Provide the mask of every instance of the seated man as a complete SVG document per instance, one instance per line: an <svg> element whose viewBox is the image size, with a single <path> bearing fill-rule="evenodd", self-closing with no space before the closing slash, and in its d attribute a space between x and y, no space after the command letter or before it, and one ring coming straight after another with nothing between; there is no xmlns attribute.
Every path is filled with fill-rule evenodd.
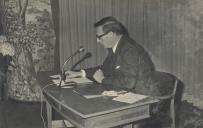
<svg viewBox="0 0 203 128"><path fill-rule="evenodd" d="M167 95L172 92L173 88L173 81L172 77L164 77L167 75L163 75L155 70L154 65L149 55L141 45L140 45L129 36L127 31L125 27L118 21L112 17L106 17L95 23L97 42L104 46L108 50L108 54L105 60L101 66L95 67L88 69L81 70L80 72L69 71L65 72L67 73L69 78L79 76L85 76L94 80L99 83L107 89L112 90L124 90L152 96L160 96ZM158 111L162 109L163 104L165 104L165 101L157 106ZM164 87L166 84L170 86Z"/></svg>
<svg viewBox="0 0 203 128"><path fill-rule="evenodd" d="M139 81L144 80L155 70L154 67L153 63L148 54L142 46L137 43L131 38L129 36L127 31L123 25L113 17L106 17L95 23L97 42L104 46L108 51L108 55L105 60L102 66L100 66L89 69L82 70L81 73L68 71L68 77L73 77L77 75L81 75L85 76L89 78L93 78L96 82L101 83L108 89L119 89L139 92L139 90L133 90L135 89L138 82Z"/></svg>

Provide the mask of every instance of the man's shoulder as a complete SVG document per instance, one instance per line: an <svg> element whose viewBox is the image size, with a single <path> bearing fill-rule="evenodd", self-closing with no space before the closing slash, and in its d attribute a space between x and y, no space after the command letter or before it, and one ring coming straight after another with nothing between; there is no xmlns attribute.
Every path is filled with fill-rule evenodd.
<svg viewBox="0 0 203 128"><path fill-rule="evenodd" d="M123 41L122 39L122 44L121 48L122 50L120 51L127 52L142 52L140 53L146 52L144 48L138 43L133 39L129 37L124 37Z"/></svg>

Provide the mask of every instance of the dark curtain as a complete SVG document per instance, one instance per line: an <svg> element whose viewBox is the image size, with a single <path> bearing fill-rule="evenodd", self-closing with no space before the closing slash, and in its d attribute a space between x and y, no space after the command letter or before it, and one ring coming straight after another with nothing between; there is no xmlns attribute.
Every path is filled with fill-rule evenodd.
<svg viewBox="0 0 203 128"><path fill-rule="evenodd" d="M0 24L0 35L3 35L3 27L1 21Z"/></svg>
<svg viewBox="0 0 203 128"><path fill-rule="evenodd" d="M3 15L4 9L3 11L4 7L4 0L0 0L0 35L3 35L3 22L2 24L3 19Z"/></svg>
<svg viewBox="0 0 203 128"><path fill-rule="evenodd" d="M60 70L60 66L59 51L59 1L57 0L50 0L51 4L52 15L53 19L54 29L56 37L55 47L54 54L54 69L55 71L59 71Z"/></svg>

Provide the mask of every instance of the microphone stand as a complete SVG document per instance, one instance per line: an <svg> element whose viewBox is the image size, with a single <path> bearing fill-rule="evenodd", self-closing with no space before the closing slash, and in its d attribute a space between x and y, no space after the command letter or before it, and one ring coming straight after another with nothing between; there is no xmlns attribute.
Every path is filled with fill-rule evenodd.
<svg viewBox="0 0 203 128"><path fill-rule="evenodd" d="M92 56L93 55L89 52L88 52L81 58L83 59L78 60L71 68L71 70L74 70L76 66L82 62L86 59Z"/></svg>
<svg viewBox="0 0 203 128"><path fill-rule="evenodd" d="M69 57L64 63L62 67L61 74L61 79L59 84L59 88L61 88L61 84L63 80L65 83L66 77L64 67L65 66L67 62L69 62L71 58L75 56L77 54L84 51L85 49L83 47L79 47L81 48L79 49L70 56Z"/></svg>

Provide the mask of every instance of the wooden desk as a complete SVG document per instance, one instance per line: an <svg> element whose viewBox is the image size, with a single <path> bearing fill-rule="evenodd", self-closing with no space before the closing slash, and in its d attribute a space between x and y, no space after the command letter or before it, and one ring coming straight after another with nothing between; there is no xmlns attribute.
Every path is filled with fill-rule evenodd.
<svg viewBox="0 0 203 128"><path fill-rule="evenodd" d="M52 108L53 108L78 128L107 128L121 125L141 120L150 117L150 105L151 105L158 102L158 100L152 98L148 98L133 104L121 103L122 102L113 101L112 98L106 97L102 97L87 99L79 95L73 91L73 88L59 88L54 85L50 85L43 90L43 93L46 100L47 108L48 124L48 128L51 128L51 112Z"/></svg>

